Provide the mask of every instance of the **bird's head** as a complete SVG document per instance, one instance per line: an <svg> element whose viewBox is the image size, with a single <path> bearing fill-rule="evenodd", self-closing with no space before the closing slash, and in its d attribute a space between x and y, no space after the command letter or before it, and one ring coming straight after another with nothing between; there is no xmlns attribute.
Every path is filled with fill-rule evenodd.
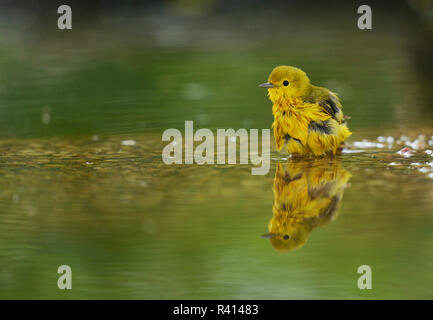
<svg viewBox="0 0 433 320"><path fill-rule="evenodd" d="M301 247L305 244L309 237L310 233L313 229L306 223L298 223L285 227L284 230L272 230L268 233L261 236L265 238L269 238L271 245L278 251L285 252L292 251Z"/></svg>
<svg viewBox="0 0 433 320"><path fill-rule="evenodd" d="M268 89L269 95L272 101L274 101L279 98L283 98L288 99L298 98L304 96L308 94L311 87L310 81L308 77L305 72L298 68L290 66L277 66L271 73L268 79L268 82L259 85L259 87Z"/></svg>

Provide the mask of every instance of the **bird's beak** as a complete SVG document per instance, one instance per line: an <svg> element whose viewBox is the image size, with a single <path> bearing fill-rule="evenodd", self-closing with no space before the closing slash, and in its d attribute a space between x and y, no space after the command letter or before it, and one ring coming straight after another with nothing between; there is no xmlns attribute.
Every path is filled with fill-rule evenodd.
<svg viewBox="0 0 433 320"><path fill-rule="evenodd" d="M274 88L275 86L269 82L265 82L267 83L260 84L259 87L262 88Z"/></svg>
<svg viewBox="0 0 433 320"><path fill-rule="evenodd" d="M274 233L268 233L263 235L260 237L267 238L272 238L278 235Z"/></svg>

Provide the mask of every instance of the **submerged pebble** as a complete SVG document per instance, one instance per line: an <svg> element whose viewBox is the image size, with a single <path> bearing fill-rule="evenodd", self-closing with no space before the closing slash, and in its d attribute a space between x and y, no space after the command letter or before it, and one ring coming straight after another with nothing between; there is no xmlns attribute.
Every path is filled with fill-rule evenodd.
<svg viewBox="0 0 433 320"><path fill-rule="evenodd" d="M404 148L398 151L397 154L401 155L406 158L408 158L412 156L413 156L413 150L412 150L408 147L404 147Z"/></svg>
<svg viewBox="0 0 433 320"><path fill-rule="evenodd" d="M393 144L395 140L394 137L390 136L387 137L381 136L380 135L377 139L379 143L387 143L389 148L390 147L393 145Z"/></svg>
<svg viewBox="0 0 433 320"><path fill-rule="evenodd" d="M420 150L425 148L425 141L420 139L416 139L416 140L412 142L408 141L407 140L406 145L410 147L415 150Z"/></svg>
<svg viewBox="0 0 433 320"><path fill-rule="evenodd" d="M432 169L424 167L423 168L419 168L418 170L423 173L427 173L431 171Z"/></svg>
<svg viewBox="0 0 433 320"><path fill-rule="evenodd" d="M394 166L401 165L401 163L393 162L389 163L390 166Z"/></svg>
<svg viewBox="0 0 433 320"><path fill-rule="evenodd" d="M409 140L409 137L404 135L401 135L399 140L404 142Z"/></svg>
<svg viewBox="0 0 433 320"><path fill-rule="evenodd" d="M348 153L346 154L355 153L361 153L366 151L364 150L360 150L362 149L356 150L348 149L344 148L342 151L342 153Z"/></svg>
<svg viewBox="0 0 433 320"><path fill-rule="evenodd" d="M382 143L377 143L369 141L365 139L361 141L357 141L353 142L353 146L360 148L384 148L384 144Z"/></svg>
<svg viewBox="0 0 433 320"><path fill-rule="evenodd" d="M134 140L123 140L121 143L122 145L127 146L132 146L136 145L136 141Z"/></svg>

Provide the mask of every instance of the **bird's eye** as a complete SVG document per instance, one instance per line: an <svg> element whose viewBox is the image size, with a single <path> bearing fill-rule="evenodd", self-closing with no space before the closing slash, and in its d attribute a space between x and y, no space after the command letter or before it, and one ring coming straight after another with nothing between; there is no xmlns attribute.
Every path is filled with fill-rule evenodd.
<svg viewBox="0 0 433 320"><path fill-rule="evenodd" d="M289 85L289 81L285 80L284 79L283 84L284 86L288 86Z"/></svg>
<svg viewBox="0 0 433 320"><path fill-rule="evenodd" d="M287 235L284 235L283 238L284 240L288 240L290 238L289 235L285 234Z"/></svg>

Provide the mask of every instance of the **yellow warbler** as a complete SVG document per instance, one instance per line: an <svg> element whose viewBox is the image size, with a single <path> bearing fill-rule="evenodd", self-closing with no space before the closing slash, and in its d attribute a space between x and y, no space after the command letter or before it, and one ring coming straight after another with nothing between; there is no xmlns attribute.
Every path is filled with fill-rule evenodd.
<svg viewBox="0 0 433 320"><path fill-rule="evenodd" d="M309 155L320 156L328 154L336 154L342 143L351 133L346 125L340 101L336 93L330 91L329 89L312 85L306 73L297 68L289 66L278 66L271 73L267 81L259 86L263 88L267 88L269 97L273 104L272 112L274 116L273 129L277 149L281 150L285 142L288 152L297 155Z"/></svg>

